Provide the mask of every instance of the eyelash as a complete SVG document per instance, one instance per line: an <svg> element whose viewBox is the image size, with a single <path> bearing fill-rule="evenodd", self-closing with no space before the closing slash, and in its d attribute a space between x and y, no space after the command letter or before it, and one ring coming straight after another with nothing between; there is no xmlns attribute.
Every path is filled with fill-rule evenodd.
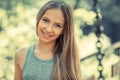
<svg viewBox="0 0 120 80"><path fill-rule="evenodd" d="M43 19L44 22L48 22L48 20L47 19Z"/></svg>
<svg viewBox="0 0 120 80"><path fill-rule="evenodd" d="M63 27L58 24L55 25L60 28Z"/></svg>

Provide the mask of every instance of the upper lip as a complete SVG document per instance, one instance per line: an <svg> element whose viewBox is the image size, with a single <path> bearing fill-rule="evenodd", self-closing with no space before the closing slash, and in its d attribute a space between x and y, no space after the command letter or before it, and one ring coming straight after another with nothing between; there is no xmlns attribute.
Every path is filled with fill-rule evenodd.
<svg viewBox="0 0 120 80"><path fill-rule="evenodd" d="M43 32L45 31L42 31L43 35L47 36L45 37L50 37L52 35L48 35L50 34Z"/></svg>

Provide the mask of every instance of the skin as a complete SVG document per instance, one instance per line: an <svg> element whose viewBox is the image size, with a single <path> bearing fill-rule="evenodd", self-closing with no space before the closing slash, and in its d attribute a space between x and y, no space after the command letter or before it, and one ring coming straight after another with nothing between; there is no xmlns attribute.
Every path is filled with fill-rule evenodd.
<svg viewBox="0 0 120 80"><path fill-rule="evenodd" d="M64 27L64 18L62 13L60 9L48 9L42 17L39 22L38 27L38 37L39 39L36 44L35 47L34 53L36 57L44 60L52 58L53 56L52 50L53 50L56 40L61 34L63 34L63 32L62 32ZM23 48L19 50L18 50L15 55L15 73L14 80L23 80L22 75L23 66L25 61L26 55L28 49L27 48Z"/></svg>

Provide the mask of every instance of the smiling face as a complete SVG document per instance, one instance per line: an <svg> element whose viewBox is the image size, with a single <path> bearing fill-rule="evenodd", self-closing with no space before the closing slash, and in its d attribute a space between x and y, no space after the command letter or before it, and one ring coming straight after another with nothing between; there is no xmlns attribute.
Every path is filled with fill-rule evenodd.
<svg viewBox="0 0 120 80"><path fill-rule="evenodd" d="M40 40L41 41L45 43L50 43L51 42L55 43L57 38L63 33L64 23L64 19L62 11L58 8L54 8L52 9L48 9L41 18L39 22L37 30L38 34L38 36Z"/></svg>

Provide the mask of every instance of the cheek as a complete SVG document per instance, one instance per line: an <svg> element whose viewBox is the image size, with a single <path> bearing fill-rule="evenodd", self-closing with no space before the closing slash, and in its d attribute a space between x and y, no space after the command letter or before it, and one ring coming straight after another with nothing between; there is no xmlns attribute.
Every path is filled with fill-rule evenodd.
<svg viewBox="0 0 120 80"><path fill-rule="evenodd" d="M58 37L59 36L62 34L62 30L56 32Z"/></svg>
<svg viewBox="0 0 120 80"><path fill-rule="evenodd" d="M42 25L41 21L38 25L37 30L38 32L42 27Z"/></svg>
<svg viewBox="0 0 120 80"><path fill-rule="evenodd" d="M38 27L37 31L39 36L41 33L41 26L38 26Z"/></svg>
<svg viewBox="0 0 120 80"><path fill-rule="evenodd" d="M38 26L37 30L39 31L40 30L40 26Z"/></svg>
<svg viewBox="0 0 120 80"><path fill-rule="evenodd" d="M42 26L38 25L37 29L37 33L39 37L41 27Z"/></svg>
<svg viewBox="0 0 120 80"><path fill-rule="evenodd" d="M39 29L43 28L47 25L41 21L40 21L38 25L38 29Z"/></svg>

